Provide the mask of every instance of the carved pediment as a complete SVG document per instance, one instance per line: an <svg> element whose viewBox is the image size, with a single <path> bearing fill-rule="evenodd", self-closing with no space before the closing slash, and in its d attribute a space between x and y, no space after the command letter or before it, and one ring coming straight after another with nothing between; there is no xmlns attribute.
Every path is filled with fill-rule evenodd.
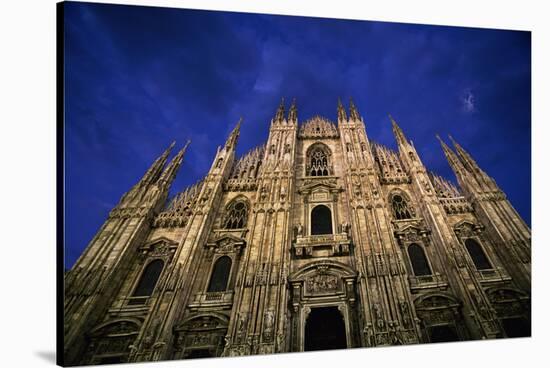
<svg viewBox="0 0 550 368"><path fill-rule="evenodd" d="M156 239L150 241L144 244L140 249L145 255L152 257L159 257L170 256L174 253L178 246L178 242L163 236Z"/></svg>
<svg viewBox="0 0 550 368"><path fill-rule="evenodd" d="M317 189L323 188L327 190L336 190L340 188L337 185L337 177L311 177L302 181L301 186L298 191L301 193L304 192L308 193L313 191Z"/></svg>
<svg viewBox="0 0 550 368"><path fill-rule="evenodd" d="M463 220L455 224L453 228L455 232L458 237L469 237L474 236L480 232L482 229L483 231L483 226L466 220Z"/></svg>
<svg viewBox="0 0 550 368"><path fill-rule="evenodd" d="M424 226L422 221L416 221L411 223L412 222L402 223L394 222L394 226L396 229L393 234L402 242L411 242L420 241L427 236L431 231Z"/></svg>
<svg viewBox="0 0 550 368"><path fill-rule="evenodd" d="M240 252L242 248L246 245L246 241L242 238L235 235L231 233L223 233L214 239L212 239L205 245L216 253L236 253Z"/></svg>
<svg viewBox="0 0 550 368"><path fill-rule="evenodd" d="M141 247L144 248L151 248L159 244L160 243L164 243L170 246L176 246L177 248L178 242L174 240L164 236L160 237L152 240L146 243Z"/></svg>
<svg viewBox="0 0 550 368"><path fill-rule="evenodd" d="M349 266L338 261L326 260L321 260L319 261L315 261L308 264L290 275L288 278L291 283L304 281L313 276L321 274L331 274L348 279L355 279L357 276L357 272Z"/></svg>
<svg viewBox="0 0 550 368"><path fill-rule="evenodd" d="M125 335L136 334L140 331L141 321L136 319L130 318L126 318L124 319L119 319L108 321L97 326L89 332L90 337L94 337L101 336L99 337Z"/></svg>
<svg viewBox="0 0 550 368"><path fill-rule="evenodd" d="M173 328L176 331L203 331L217 329L226 329L229 321L227 317L223 314L215 312L203 313L189 317Z"/></svg>
<svg viewBox="0 0 550 368"><path fill-rule="evenodd" d="M459 302L453 297L449 295L441 293L432 293L420 297L413 302L418 310L429 310L445 308L456 308L460 306L460 302Z"/></svg>

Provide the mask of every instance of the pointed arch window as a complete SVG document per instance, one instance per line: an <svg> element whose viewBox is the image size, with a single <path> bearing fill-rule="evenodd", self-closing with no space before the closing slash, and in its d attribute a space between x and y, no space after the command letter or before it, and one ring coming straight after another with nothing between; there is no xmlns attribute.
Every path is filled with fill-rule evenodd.
<svg viewBox="0 0 550 368"><path fill-rule="evenodd" d="M465 242L465 246L471 258L475 265L478 270L485 270L493 268L481 246L478 242L473 239L467 239Z"/></svg>
<svg viewBox="0 0 550 368"><path fill-rule="evenodd" d="M232 263L231 257L226 256L222 256L216 260L213 268L208 287L207 292L219 292L226 291L229 279Z"/></svg>
<svg viewBox="0 0 550 368"><path fill-rule="evenodd" d="M329 176L332 172L332 168L330 160L330 152L327 146L321 145L316 145L311 148L307 155L306 174L310 176Z"/></svg>
<svg viewBox="0 0 550 368"><path fill-rule="evenodd" d="M424 276L431 275L432 273L427 259L425 253L423 249L419 244L413 243L408 246L407 250L413 271L415 276Z"/></svg>
<svg viewBox="0 0 550 368"><path fill-rule="evenodd" d="M246 227L247 222L247 218L248 208L246 203L240 199L236 201L232 202L228 208L228 212L224 221L224 229L240 229Z"/></svg>
<svg viewBox="0 0 550 368"><path fill-rule="evenodd" d="M130 304L144 304L147 298L151 296L154 290L162 271L164 265L164 261L157 259L152 261L146 266L136 287L135 287L134 291L130 300Z"/></svg>
<svg viewBox="0 0 550 368"><path fill-rule="evenodd" d="M314 207L311 213L311 235L332 234L333 232L332 225L332 221L331 210L327 206L319 205Z"/></svg>
<svg viewBox="0 0 550 368"><path fill-rule="evenodd" d="M392 198L392 204L391 202L393 214L395 219L399 220L412 218L410 209L409 208L407 201L400 195L394 195Z"/></svg>

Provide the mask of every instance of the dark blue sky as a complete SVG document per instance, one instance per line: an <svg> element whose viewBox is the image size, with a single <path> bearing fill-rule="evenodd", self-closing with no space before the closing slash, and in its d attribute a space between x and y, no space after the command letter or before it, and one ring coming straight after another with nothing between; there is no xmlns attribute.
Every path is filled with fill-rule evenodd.
<svg viewBox="0 0 550 368"><path fill-rule="evenodd" d="M99 4L65 3L66 185L66 267L71 267L123 194L138 181L155 158L175 139L179 148L188 138L192 141L171 192L178 192L205 175L218 146L222 143L241 115L244 119L238 150L239 155L266 140L270 121L281 98L297 100L299 121L318 114L335 121L338 96L346 102L352 97L365 121L369 138L394 148L395 144L387 114L391 113L415 145L428 169L456 181L434 136L450 134L471 153L483 169L493 176L529 225L531 220L531 34L527 32L235 13Z"/></svg>

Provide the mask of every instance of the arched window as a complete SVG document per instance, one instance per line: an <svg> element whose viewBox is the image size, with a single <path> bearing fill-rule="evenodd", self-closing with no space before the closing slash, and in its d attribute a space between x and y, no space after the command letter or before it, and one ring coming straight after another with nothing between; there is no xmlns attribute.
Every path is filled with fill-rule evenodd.
<svg viewBox="0 0 550 368"><path fill-rule="evenodd" d="M246 203L243 201L239 200L231 203L229 207L228 206L228 211L226 217L224 221L224 229L240 229L246 227L247 219L247 215L248 209Z"/></svg>
<svg viewBox="0 0 550 368"><path fill-rule="evenodd" d="M400 220L405 219L409 219L412 217L406 201L401 195L394 195L392 198L392 209L394 216L395 219Z"/></svg>
<svg viewBox="0 0 550 368"><path fill-rule="evenodd" d="M466 239L465 244L467 250L477 269L480 270L493 269L488 259L483 250L478 242L473 239Z"/></svg>
<svg viewBox="0 0 550 368"><path fill-rule="evenodd" d="M231 268L232 262L230 257L226 256L221 256L223 257L218 258L213 268L210 280L207 291L210 292L220 292L226 290L229 279Z"/></svg>
<svg viewBox="0 0 550 368"><path fill-rule="evenodd" d="M314 145L309 151L307 155L306 174L310 176L327 176L331 175L332 170L331 166L330 157L330 152L326 146L322 145Z"/></svg>
<svg viewBox="0 0 550 368"><path fill-rule="evenodd" d="M152 261L146 266L136 287L132 295L131 304L144 304L147 298L151 296L157 283L163 268L164 264L163 260L158 259Z"/></svg>
<svg viewBox="0 0 550 368"><path fill-rule="evenodd" d="M423 249L418 244L412 243L414 244L409 245L407 249L410 261L411 261L412 268L415 276L420 276L431 275L432 273L430 269L429 264Z"/></svg>
<svg viewBox="0 0 550 368"><path fill-rule="evenodd" d="M311 215L311 235L329 234L333 233L332 229L332 225L331 210L326 206L322 205L318 205L312 210Z"/></svg>

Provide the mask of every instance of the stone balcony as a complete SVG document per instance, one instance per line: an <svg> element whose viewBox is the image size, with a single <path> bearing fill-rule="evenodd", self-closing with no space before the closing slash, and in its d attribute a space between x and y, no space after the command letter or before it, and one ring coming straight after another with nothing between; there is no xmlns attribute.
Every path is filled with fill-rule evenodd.
<svg viewBox="0 0 550 368"><path fill-rule="evenodd" d="M437 273L432 275L414 276L409 276L410 287L412 291L416 291L421 289L438 288L446 288L448 285L447 281L444 275L443 275Z"/></svg>
<svg viewBox="0 0 550 368"><path fill-rule="evenodd" d="M203 292L195 294L194 298L189 305L190 308L200 308L212 306L218 308L225 306L231 306L233 302L234 291L224 291L222 292Z"/></svg>
<svg viewBox="0 0 550 368"><path fill-rule="evenodd" d="M476 272L478 279L483 283L507 281L511 280L511 277L500 267L495 268L497 269L477 270Z"/></svg>
<svg viewBox="0 0 550 368"><path fill-rule="evenodd" d="M350 252L351 242L349 235L345 233L335 234L309 235L303 236L298 235L293 246L296 257L321 257L330 256L349 255Z"/></svg>

